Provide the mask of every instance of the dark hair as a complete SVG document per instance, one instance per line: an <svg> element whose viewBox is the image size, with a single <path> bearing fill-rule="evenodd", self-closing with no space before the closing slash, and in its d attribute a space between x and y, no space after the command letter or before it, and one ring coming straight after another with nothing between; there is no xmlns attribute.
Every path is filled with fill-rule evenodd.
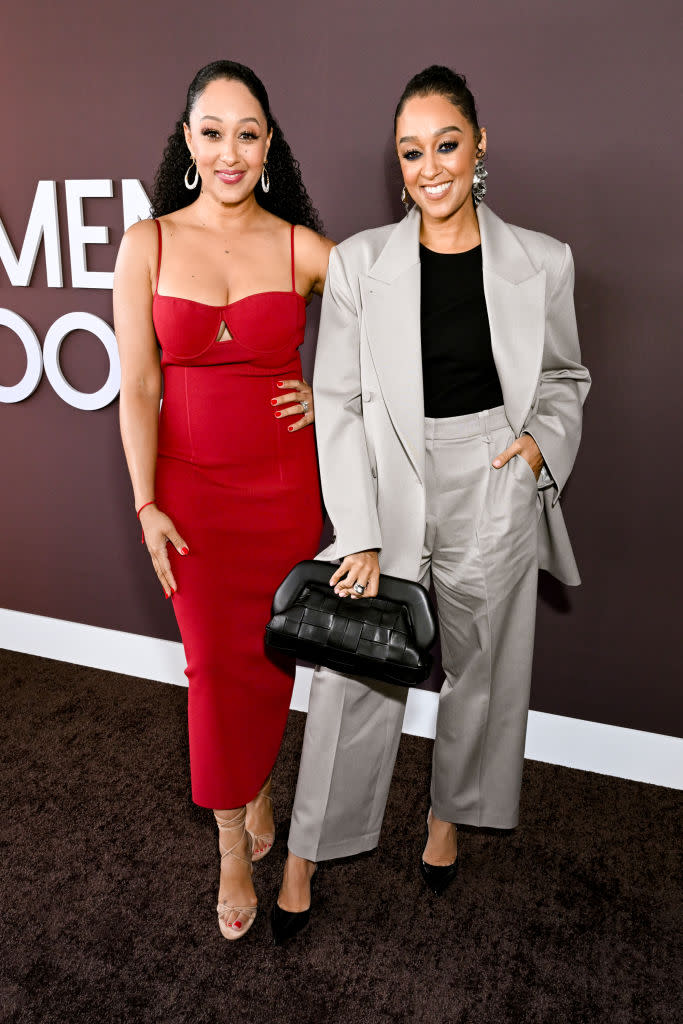
<svg viewBox="0 0 683 1024"><path fill-rule="evenodd" d="M411 78L404 89L394 114L394 135L396 131L396 123L407 101L415 96L440 95L446 97L462 113L472 126L478 144L480 137L480 130L475 100L473 95L467 84L465 77L445 66L431 65Z"/></svg>
<svg viewBox="0 0 683 1024"><path fill-rule="evenodd" d="M268 130L272 129L271 143L268 154L268 167L271 189L265 194L259 183L255 191L256 200L264 209L294 224L300 224L322 233L322 224L302 181L300 168L285 139L278 123L271 113L267 91L259 78L250 68L233 61L223 60L210 63L199 70L189 86L185 108L168 140L161 162L157 170L152 191L152 216L158 217L189 205L197 195L184 186L184 175L190 160L183 128L184 123L189 123L190 114L197 100L209 83L217 79L235 80L244 84L261 106L266 116Z"/></svg>

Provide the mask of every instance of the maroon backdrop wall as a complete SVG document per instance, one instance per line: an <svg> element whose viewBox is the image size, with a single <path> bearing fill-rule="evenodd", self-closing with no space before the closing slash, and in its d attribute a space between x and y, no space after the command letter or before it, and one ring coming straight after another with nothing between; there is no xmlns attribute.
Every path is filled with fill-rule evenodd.
<svg viewBox="0 0 683 1024"><path fill-rule="evenodd" d="M111 322L111 292L71 288L63 184L66 179L114 179L114 198L85 201L86 223L110 226L109 245L89 245L88 269L112 270L121 231L121 178L139 178L149 188L166 137L183 106L185 87L199 65L226 56L252 65L261 76L330 234L336 238L400 217L398 174L390 142L392 110L406 78L430 62L444 62L467 73L489 132L489 203L504 219L547 232L572 244L577 268L576 299L584 356L595 377L585 419L585 441L564 505L585 585L573 592L542 580L532 705L534 709L664 733L681 734L677 682L681 561L679 535L681 492L678 452L683 357L674 328L678 311L679 166L681 151L673 99L678 90L677 4L654 0L645 9L610 0L549 4L543 0L447 5L438 0L369 5L360 0L228 5L180 0L120 1L108 7L69 0L53 7L25 2L6 14L0 41L3 154L0 170L0 216L16 249L21 246L38 179L57 180L65 288L47 288L42 249L29 288L12 287L0 266L0 306L24 316L41 339L61 314L82 309ZM141 548L118 434L116 402L99 411L78 411L59 398L44 377L35 394L19 404L0 404L2 504L0 606L153 636L177 639L175 623ZM79 331L64 341L62 365L75 387L93 391L105 381L108 360L100 342ZM16 383L26 366L21 346L10 330L0 327L0 386Z"/></svg>

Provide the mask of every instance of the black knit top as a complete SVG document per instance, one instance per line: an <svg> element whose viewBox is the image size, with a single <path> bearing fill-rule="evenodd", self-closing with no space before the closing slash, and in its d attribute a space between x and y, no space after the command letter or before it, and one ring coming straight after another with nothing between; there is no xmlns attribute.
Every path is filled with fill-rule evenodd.
<svg viewBox="0 0 683 1024"><path fill-rule="evenodd" d="M503 397L493 355L483 283L481 245L464 253L440 254L420 245L421 275L421 334L425 416L439 418L469 414L503 405Z"/></svg>

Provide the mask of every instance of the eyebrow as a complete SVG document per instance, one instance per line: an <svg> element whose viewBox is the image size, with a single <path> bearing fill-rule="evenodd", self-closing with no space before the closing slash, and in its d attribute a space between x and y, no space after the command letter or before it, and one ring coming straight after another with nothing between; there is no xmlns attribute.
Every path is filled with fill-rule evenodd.
<svg viewBox="0 0 683 1024"><path fill-rule="evenodd" d="M434 131L432 137L436 137L451 131L456 131L462 133L462 130L458 126L453 125ZM406 142L418 142L418 136L406 136L399 139L399 144Z"/></svg>
<svg viewBox="0 0 683 1024"><path fill-rule="evenodd" d="M260 121L255 117L249 116L239 120L237 123L241 124L249 122L254 122L260 126ZM212 120L223 124L223 119L217 116L213 115L205 115L200 119L201 121L208 120Z"/></svg>

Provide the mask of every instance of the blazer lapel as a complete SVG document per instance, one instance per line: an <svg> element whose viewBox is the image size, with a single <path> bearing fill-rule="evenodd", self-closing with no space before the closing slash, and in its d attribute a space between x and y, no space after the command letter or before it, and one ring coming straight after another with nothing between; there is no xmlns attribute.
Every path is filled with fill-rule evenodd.
<svg viewBox="0 0 683 1024"><path fill-rule="evenodd" d="M420 318L420 271L419 248L420 211L414 206L410 213L397 224L373 266L360 279L366 334L383 397L394 428L420 480L424 482L424 418ZM513 231L483 203L477 209L481 238L484 289L490 326L493 355L501 385L507 417L516 434L521 432L535 395L540 374L545 330L545 270L537 271Z"/></svg>
<svg viewBox="0 0 683 1024"><path fill-rule="evenodd" d="M381 253L367 274L360 277L366 333L382 394L394 428L420 480L424 480L424 413L421 352L420 311L419 211L413 209L394 229Z"/></svg>
<svg viewBox="0 0 683 1024"><path fill-rule="evenodd" d="M483 203L477 211L481 237L484 290L487 305L493 354L502 390L507 418L517 435L521 432L535 395L541 370L545 325L545 270L537 271L513 231Z"/></svg>

